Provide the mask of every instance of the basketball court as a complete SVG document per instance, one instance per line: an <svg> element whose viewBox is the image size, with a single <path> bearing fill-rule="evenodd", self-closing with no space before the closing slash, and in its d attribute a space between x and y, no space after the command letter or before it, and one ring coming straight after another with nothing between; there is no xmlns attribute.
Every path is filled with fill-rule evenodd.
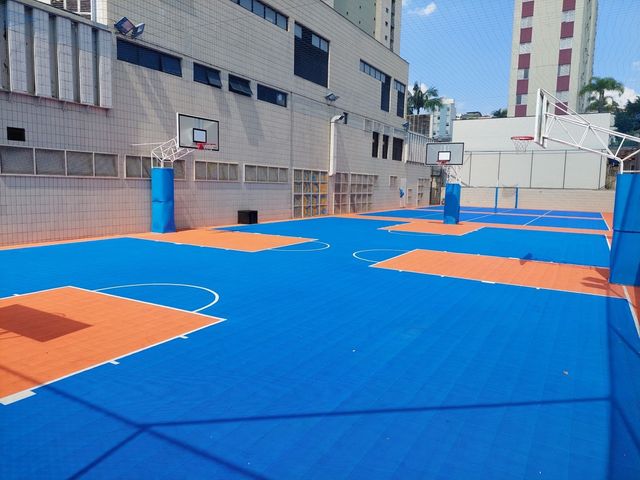
<svg viewBox="0 0 640 480"><path fill-rule="evenodd" d="M640 478L640 288L610 282L614 222L611 213L476 206L461 207L455 222L446 222L453 204L297 220L174 231L172 162L194 149L217 150L218 122L178 114L178 137L154 148L153 188L153 233L0 249L0 426L3 477L126 478L450 478L469 479L556 478L571 479ZM434 148L431 157L444 168L462 161L463 145Z"/></svg>
<svg viewBox="0 0 640 480"><path fill-rule="evenodd" d="M634 404L640 384L639 341L633 304L622 287L607 283L608 244L604 235L485 227L463 234L392 234L388 229L403 222L369 216L269 223L221 230L253 237L261 248L234 250L172 236L165 239L128 237L0 250L2 288L0 300L2 387L3 472L8 476L106 477L177 476L220 478L342 477L501 478L545 476L549 478L633 478L640 470L637 436L640 419ZM29 325L13 323L15 309L29 312ZM282 239L265 249L261 237ZM562 218L582 218L578 211Z"/></svg>

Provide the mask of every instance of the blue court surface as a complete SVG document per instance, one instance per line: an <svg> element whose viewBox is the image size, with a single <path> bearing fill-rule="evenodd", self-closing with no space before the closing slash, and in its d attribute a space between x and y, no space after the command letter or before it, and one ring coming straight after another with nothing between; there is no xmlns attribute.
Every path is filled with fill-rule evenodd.
<svg viewBox="0 0 640 480"><path fill-rule="evenodd" d="M112 294L192 311L209 302L203 291L186 285L211 289L219 294L220 302L200 312L228 320L171 341L37 389L34 396L0 407L0 478L30 478L479 479L640 479L640 342L628 302L624 299L514 286L372 268L370 264L419 248L607 267L609 250L603 236L487 228L461 236L395 234L379 229L398 222L342 218L325 218L237 227L233 230L315 238L314 242L252 253L125 238L0 251L0 298L69 284L91 290L135 284L112 290Z"/></svg>
<svg viewBox="0 0 640 480"><path fill-rule="evenodd" d="M497 209L486 207L461 207L459 220L463 222L485 223L515 225L553 227L598 230L605 231L609 229L601 214L596 212L578 212L508 209ZM438 206L415 209L404 209L362 214L366 216L375 216L425 220L441 220L443 215L443 207Z"/></svg>

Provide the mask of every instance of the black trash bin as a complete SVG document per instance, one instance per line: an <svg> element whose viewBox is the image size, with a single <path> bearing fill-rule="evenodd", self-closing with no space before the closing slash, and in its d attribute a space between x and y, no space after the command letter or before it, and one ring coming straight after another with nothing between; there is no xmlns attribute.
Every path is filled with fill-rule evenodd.
<svg viewBox="0 0 640 480"><path fill-rule="evenodd" d="M258 223L258 210L238 210L238 224L254 224Z"/></svg>

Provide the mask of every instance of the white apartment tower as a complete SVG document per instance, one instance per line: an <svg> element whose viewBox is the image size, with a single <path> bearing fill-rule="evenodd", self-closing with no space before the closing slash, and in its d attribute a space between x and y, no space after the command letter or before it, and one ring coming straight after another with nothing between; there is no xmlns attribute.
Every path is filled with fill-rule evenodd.
<svg viewBox="0 0 640 480"><path fill-rule="evenodd" d="M400 31L402 7L402 0L333 0L333 8L344 16L354 24L377 40L388 48L397 53L400 51Z"/></svg>
<svg viewBox="0 0 640 480"><path fill-rule="evenodd" d="M537 89L542 88L553 94L572 109L582 112L586 105L586 99L580 96L579 92L584 85L590 82L592 75L598 0L515 0L508 109L508 115L517 117L534 115Z"/></svg>

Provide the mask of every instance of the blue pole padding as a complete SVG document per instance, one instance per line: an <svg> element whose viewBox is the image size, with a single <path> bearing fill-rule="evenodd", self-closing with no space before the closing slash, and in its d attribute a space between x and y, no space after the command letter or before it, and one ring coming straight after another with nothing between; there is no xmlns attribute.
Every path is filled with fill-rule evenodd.
<svg viewBox="0 0 640 480"><path fill-rule="evenodd" d="M515 207L517 210L518 206L518 203L519 187L515 187Z"/></svg>
<svg viewBox="0 0 640 480"><path fill-rule="evenodd" d="M446 224L458 224L460 215L460 204L461 188L460 184L447 184L445 192L444 216L443 223Z"/></svg>
<svg viewBox="0 0 640 480"><path fill-rule="evenodd" d="M155 233L167 233L176 231L174 215L174 172L172 168L152 168L151 173L151 194L152 198L151 225L151 231Z"/></svg>
<svg viewBox="0 0 640 480"><path fill-rule="evenodd" d="M496 212L498 207L499 187L496 187L495 192L494 209Z"/></svg>
<svg viewBox="0 0 640 480"><path fill-rule="evenodd" d="M640 174L617 174L613 226L613 238L610 257L610 272L609 281L613 283L636 286L640 286Z"/></svg>

